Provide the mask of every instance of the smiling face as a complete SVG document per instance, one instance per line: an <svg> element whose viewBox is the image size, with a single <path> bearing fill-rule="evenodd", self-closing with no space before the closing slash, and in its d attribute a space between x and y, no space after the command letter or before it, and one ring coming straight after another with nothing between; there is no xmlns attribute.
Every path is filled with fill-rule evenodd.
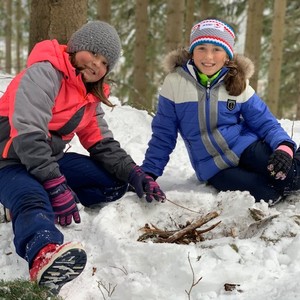
<svg viewBox="0 0 300 300"><path fill-rule="evenodd" d="M100 80L108 71L108 65L107 61L105 57L99 54L94 53L89 51L80 51L75 54L74 65L74 66L82 75L84 82L96 82Z"/></svg>
<svg viewBox="0 0 300 300"><path fill-rule="evenodd" d="M192 57L196 66L199 70L202 73L208 75L206 76L210 76L214 74L220 70L224 65L227 60L228 62L228 56L224 49L221 47L217 46L213 44L200 44L194 48Z"/></svg>

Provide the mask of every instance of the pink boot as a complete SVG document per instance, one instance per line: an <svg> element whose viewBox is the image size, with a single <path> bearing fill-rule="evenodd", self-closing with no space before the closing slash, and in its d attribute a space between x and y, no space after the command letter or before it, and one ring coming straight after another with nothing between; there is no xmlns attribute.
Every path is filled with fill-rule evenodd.
<svg viewBox="0 0 300 300"><path fill-rule="evenodd" d="M87 260L86 253L80 243L70 242L62 245L52 244L47 245L39 251L33 262L30 272L30 277L31 281L36 281L40 285L48 286L53 294L58 294L62 286L66 283L76 278L84 269Z"/></svg>

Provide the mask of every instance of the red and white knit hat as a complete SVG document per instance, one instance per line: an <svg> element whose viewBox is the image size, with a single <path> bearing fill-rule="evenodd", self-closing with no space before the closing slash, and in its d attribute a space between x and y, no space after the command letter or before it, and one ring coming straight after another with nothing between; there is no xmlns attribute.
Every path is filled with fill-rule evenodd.
<svg viewBox="0 0 300 300"><path fill-rule="evenodd" d="M234 30L229 25L222 21L215 19L206 19L194 25L191 31L189 52L192 53L194 49L197 45L209 43L210 44L214 44L221 47L225 50L228 55L230 60L233 58L233 50L235 35Z"/></svg>

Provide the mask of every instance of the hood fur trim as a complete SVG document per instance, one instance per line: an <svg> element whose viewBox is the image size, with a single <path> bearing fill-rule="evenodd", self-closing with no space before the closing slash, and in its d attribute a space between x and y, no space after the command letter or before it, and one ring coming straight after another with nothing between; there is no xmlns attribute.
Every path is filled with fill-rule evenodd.
<svg viewBox="0 0 300 300"><path fill-rule="evenodd" d="M163 62L163 67L166 73L174 72L176 68L176 67L185 65L192 56L185 48L181 48L174 50L167 54ZM250 79L253 76L255 69L253 62L247 57L240 54L234 54L233 60L232 61L236 63L239 71L244 72L245 76L246 79Z"/></svg>

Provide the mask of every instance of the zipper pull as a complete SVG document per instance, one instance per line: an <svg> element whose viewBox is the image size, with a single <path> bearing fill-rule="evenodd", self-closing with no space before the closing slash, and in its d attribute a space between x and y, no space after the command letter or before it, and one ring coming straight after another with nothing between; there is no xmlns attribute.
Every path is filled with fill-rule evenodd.
<svg viewBox="0 0 300 300"><path fill-rule="evenodd" d="M210 81L208 81L207 84L206 90L207 98L208 98L210 90Z"/></svg>

